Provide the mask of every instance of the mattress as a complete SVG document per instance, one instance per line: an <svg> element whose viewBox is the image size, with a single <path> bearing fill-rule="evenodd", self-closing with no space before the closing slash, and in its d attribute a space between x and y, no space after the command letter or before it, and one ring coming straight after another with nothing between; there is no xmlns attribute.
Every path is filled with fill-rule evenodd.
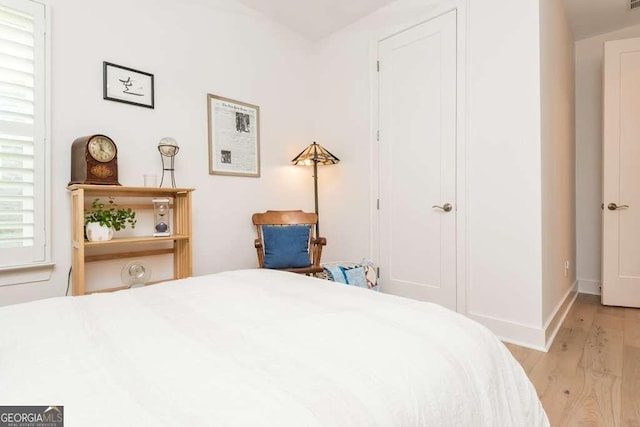
<svg viewBox="0 0 640 427"><path fill-rule="evenodd" d="M65 426L534 426L550 425L532 384L503 344L487 328L437 305L392 296L309 277L271 270L241 270L186 279L108 294L55 298L0 308L0 405L64 405Z"/></svg>

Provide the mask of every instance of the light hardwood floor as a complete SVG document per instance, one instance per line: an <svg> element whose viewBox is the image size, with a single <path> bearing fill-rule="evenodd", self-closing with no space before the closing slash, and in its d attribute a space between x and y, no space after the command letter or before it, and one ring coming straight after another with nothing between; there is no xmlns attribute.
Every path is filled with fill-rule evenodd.
<svg viewBox="0 0 640 427"><path fill-rule="evenodd" d="M516 359L520 362L536 389L553 427L568 426L617 426L640 427L640 309L601 306L599 297L580 294L573 306L548 353L539 352L510 344L506 344Z"/></svg>

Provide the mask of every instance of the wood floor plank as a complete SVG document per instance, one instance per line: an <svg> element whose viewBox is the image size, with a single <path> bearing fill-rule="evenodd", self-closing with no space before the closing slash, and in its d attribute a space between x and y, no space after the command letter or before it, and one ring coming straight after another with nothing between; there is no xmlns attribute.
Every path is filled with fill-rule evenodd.
<svg viewBox="0 0 640 427"><path fill-rule="evenodd" d="M528 376L536 365L543 357L545 353L539 351L535 351L509 343L505 343L506 346L519 363L521 364Z"/></svg>
<svg viewBox="0 0 640 427"><path fill-rule="evenodd" d="M598 308L598 313L601 313L615 316L620 317L624 317L626 308L623 307L607 306L600 305Z"/></svg>
<svg viewBox="0 0 640 427"><path fill-rule="evenodd" d="M625 309L624 334L624 346L631 346L640 348L640 309Z"/></svg>
<svg viewBox="0 0 640 427"><path fill-rule="evenodd" d="M624 351L624 362L622 380L622 395L621 397L622 425L629 427L640 427L640 347L625 346Z"/></svg>
<svg viewBox="0 0 640 427"><path fill-rule="evenodd" d="M601 306L601 296L599 295L585 294L578 294L576 302L582 304L589 304L597 306Z"/></svg>
<svg viewBox="0 0 640 427"><path fill-rule="evenodd" d="M592 298L583 298L586 297L594 297L590 295L579 294L572 308L568 314L562 326L566 328L580 328L586 331L590 330L599 305L599 300L595 300Z"/></svg>
<svg viewBox="0 0 640 427"><path fill-rule="evenodd" d="M604 374L579 367L572 385L573 392L561 416L550 421L552 426L575 426L612 427L620 425L621 415L621 378L613 375Z"/></svg>
<svg viewBox="0 0 640 427"><path fill-rule="evenodd" d="M597 296L579 295L569 313L548 353L544 353L512 345L506 345L522 366L536 388L552 426L587 426L602 427L615 426L640 427L640 310L626 308L601 306Z"/></svg>
<svg viewBox="0 0 640 427"><path fill-rule="evenodd" d="M625 316L628 316L634 319L640 320L640 308L626 308L625 311Z"/></svg>
<svg viewBox="0 0 640 427"><path fill-rule="evenodd" d="M584 351L584 355L581 362L581 366L596 373L618 376L622 376L623 355L624 317L619 317L618 315L601 312L596 312L586 345Z"/></svg>
<svg viewBox="0 0 640 427"><path fill-rule="evenodd" d="M563 414L571 396L574 391L572 386L578 365L583 355L584 347L588 337L588 333L580 328L562 328L558 333L554 342L548 353L541 358L531 371L529 377L536 389L547 414L552 419L559 419Z"/></svg>

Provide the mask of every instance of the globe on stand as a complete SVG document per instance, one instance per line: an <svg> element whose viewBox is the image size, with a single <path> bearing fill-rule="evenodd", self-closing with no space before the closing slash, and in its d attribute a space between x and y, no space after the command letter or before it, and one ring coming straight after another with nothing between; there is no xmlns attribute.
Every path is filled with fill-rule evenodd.
<svg viewBox="0 0 640 427"><path fill-rule="evenodd" d="M161 182L159 187L162 187L164 180L165 176L165 172L170 172L171 178L171 183L173 188L176 188L174 173L174 163L175 155L179 152L179 147L175 139L168 137L164 137L166 138L162 138L158 144L158 149L161 156L162 165L163 169Z"/></svg>

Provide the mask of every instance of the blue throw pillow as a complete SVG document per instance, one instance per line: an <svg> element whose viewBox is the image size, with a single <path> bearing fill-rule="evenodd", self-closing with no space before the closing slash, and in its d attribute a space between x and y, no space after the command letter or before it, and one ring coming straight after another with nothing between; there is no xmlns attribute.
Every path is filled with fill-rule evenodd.
<svg viewBox="0 0 640 427"><path fill-rule="evenodd" d="M325 265L324 268L328 275L330 280L337 282L346 284L348 283L345 275L340 266L337 266Z"/></svg>
<svg viewBox="0 0 640 427"><path fill-rule="evenodd" d="M263 226L262 229L264 244L264 267L277 269L288 268L298 268L307 267L311 265L308 249L311 229L311 225L293 225L291 226Z"/></svg>
<svg viewBox="0 0 640 427"><path fill-rule="evenodd" d="M363 266L359 265L358 266L348 267L339 267L346 279L347 284L356 286L364 288L368 287L365 270Z"/></svg>

